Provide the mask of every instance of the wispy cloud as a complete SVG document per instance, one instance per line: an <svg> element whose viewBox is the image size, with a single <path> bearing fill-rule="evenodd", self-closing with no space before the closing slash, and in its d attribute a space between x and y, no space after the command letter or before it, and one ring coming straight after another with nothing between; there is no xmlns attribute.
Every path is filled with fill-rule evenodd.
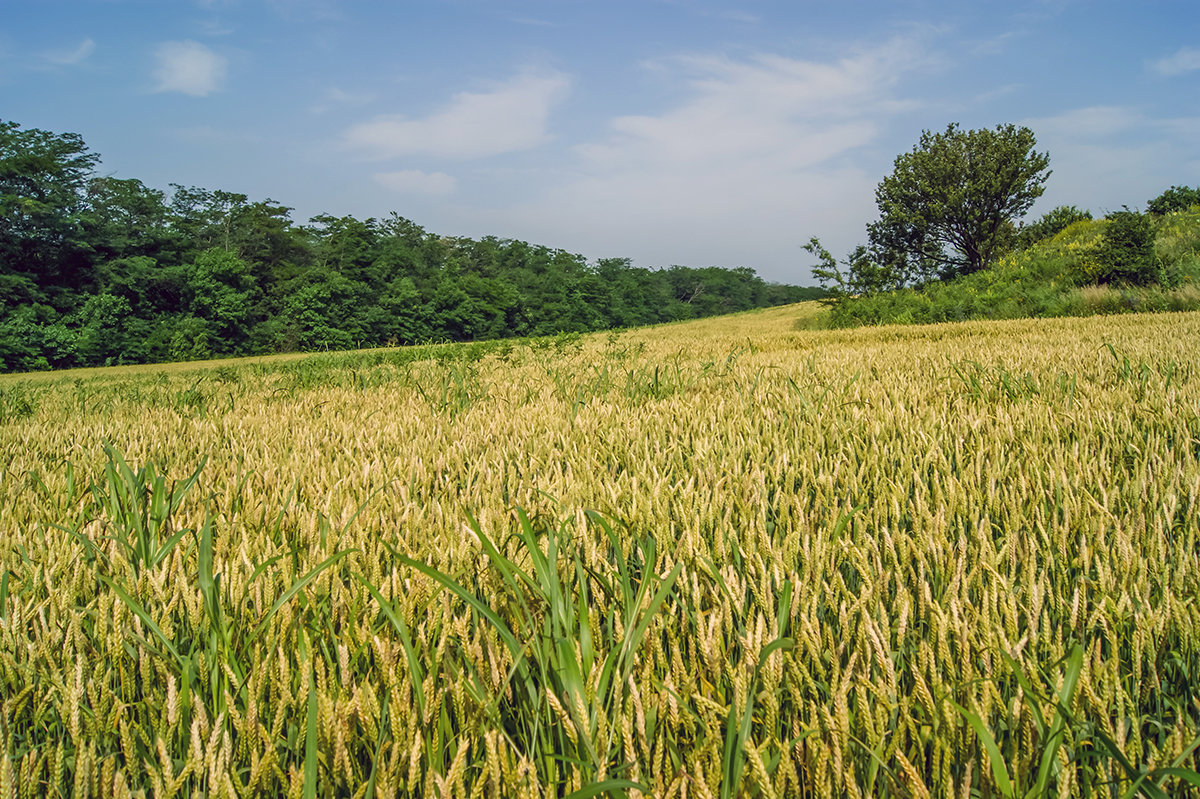
<svg viewBox="0 0 1200 799"><path fill-rule="evenodd" d="M225 79L227 71L227 60L204 45L191 40L163 42L154 51L155 66L152 74L156 82L155 92L178 92L194 96L206 96L218 90Z"/></svg>
<svg viewBox="0 0 1200 799"><path fill-rule="evenodd" d="M54 50L47 51L43 53L44 60L53 65L67 66L79 64L87 59L95 50L95 42L90 38L85 38L79 45L72 49Z"/></svg>
<svg viewBox="0 0 1200 799"><path fill-rule="evenodd" d="M452 176L442 172L429 173L417 170L403 170L375 174L374 178L379 184L398 192L414 194L437 195L447 195L453 193L457 184L456 179Z"/></svg>
<svg viewBox="0 0 1200 799"><path fill-rule="evenodd" d="M1130 108L1115 106L1093 106L1067 110L1054 116L1028 120L1026 124L1040 137L1050 137L1055 139L1090 140L1109 137L1141 128L1147 121L1137 112Z"/></svg>
<svg viewBox="0 0 1200 799"><path fill-rule="evenodd" d="M967 42L967 52L974 56L991 56L1000 55L1011 49L1014 42L1027 34L1023 31L1013 30L995 33L972 43Z"/></svg>
<svg viewBox="0 0 1200 799"><path fill-rule="evenodd" d="M1175 76L1198 70L1200 70L1200 49L1185 47L1168 56L1153 62L1152 68L1161 74L1168 76Z"/></svg>
<svg viewBox="0 0 1200 799"><path fill-rule="evenodd" d="M213 18L199 20L195 23L199 31L203 36L210 37L226 37L234 34L236 29L221 19L215 17Z"/></svg>
<svg viewBox="0 0 1200 799"><path fill-rule="evenodd" d="M347 13L337 0L268 0L267 4L271 7L284 19L323 22L327 23L344 20Z"/></svg>
<svg viewBox="0 0 1200 799"><path fill-rule="evenodd" d="M763 53L745 61L721 57L686 57L665 66L683 77L688 98L677 106L658 115L621 116L612 121L609 139L580 149L585 158L596 165L642 168L654 164L706 168L730 162L769 162L778 170L815 164L864 142L875 120L903 106L887 95L906 65L905 47L896 45L827 63Z"/></svg>
<svg viewBox="0 0 1200 799"><path fill-rule="evenodd" d="M223 146L248 144L255 145L263 145L262 137L233 126L207 125L192 125L188 126L170 128L172 134L181 141Z"/></svg>
<svg viewBox="0 0 1200 799"><path fill-rule="evenodd" d="M1022 121L1038 135L1039 147L1049 151L1053 174L1047 186L1047 192L1040 205L1048 208L1056 204L1078 204L1100 212L1110 211L1125 205L1136 206L1173 184L1181 183L1180 176L1192 173L1200 166L1194 143L1200 132L1200 117L1157 118L1136 108L1121 106L1098 106L1067 110L1055 116Z"/></svg>
<svg viewBox="0 0 1200 799"><path fill-rule="evenodd" d="M613 117L603 138L576 147L577 163L536 197L503 211L497 222L544 237L570 237L562 245L596 253L618 240L659 266L672 263L750 265L804 256L798 247L813 233L827 233L851 209L866 216L870 211L874 179L853 162L851 152L877 142L889 119L912 105L896 96L899 80L925 61L922 41L905 37L836 60L817 61L764 52L741 60L718 55L669 59L648 65L680 85L679 101L659 113Z"/></svg>
<svg viewBox="0 0 1200 799"><path fill-rule="evenodd" d="M547 124L550 112L555 103L565 96L570 81L564 74L526 72L483 92L462 92L454 96L443 108L424 118L412 119L400 116L384 116L352 127L343 134L347 144L374 157L383 158L419 154L458 159L471 159L530 149L548 140Z"/></svg>
<svg viewBox="0 0 1200 799"><path fill-rule="evenodd" d="M375 99L375 95L369 92L361 91L347 91L337 87L331 87L323 93L319 102L313 104L309 109L313 114L322 114L334 109L366 105Z"/></svg>

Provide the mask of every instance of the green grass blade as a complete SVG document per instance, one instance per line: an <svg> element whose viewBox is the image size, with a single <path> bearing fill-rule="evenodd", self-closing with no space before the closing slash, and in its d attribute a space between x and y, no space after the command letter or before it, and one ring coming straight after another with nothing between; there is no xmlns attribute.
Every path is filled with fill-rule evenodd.
<svg viewBox="0 0 1200 799"><path fill-rule="evenodd" d="M1041 760L1036 780L1033 787L1034 795L1040 796L1045 794L1048 789L1052 768L1057 762L1057 753L1066 735L1066 726L1069 716L1067 712L1082 670L1083 647L1076 643L1067 657L1067 667L1057 703L1059 709L1047 740L1043 745Z"/></svg>
<svg viewBox="0 0 1200 799"><path fill-rule="evenodd" d="M513 632L493 610L449 576L427 564L396 552L395 557L402 563L413 568L438 582L472 607L495 628L513 657L516 663L524 656L525 647Z"/></svg>
<svg viewBox="0 0 1200 799"><path fill-rule="evenodd" d="M1190 769L1178 767L1164 767L1150 772L1151 777L1156 781L1160 781L1160 777L1174 776L1196 788L1200 788L1200 772Z"/></svg>
<svg viewBox="0 0 1200 799"><path fill-rule="evenodd" d="M255 629L254 637L258 637L281 607L289 601L313 580L323 572L345 557L359 550L352 548L337 552L299 579L283 593L264 618Z"/></svg>
<svg viewBox="0 0 1200 799"><path fill-rule="evenodd" d="M304 789L303 793L304 799L315 799L317 794L318 758L318 699L317 688L311 662L307 657L307 647L303 646L308 671L309 685L307 701L307 711L305 741Z"/></svg>
<svg viewBox="0 0 1200 799"><path fill-rule="evenodd" d="M624 797L626 789L635 789L647 794L653 789L643 784L629 780L611 779L589 785L567 795L563 799L588 799L595 796L602 796Z"/></svg>
<svg viewBox="0 0 1200 799"><path fill-rule="evenodd" d="M724 744L722 760L722 779L720 789L720 799L729 799L739 787L743 765L741 756L742 750L739 739L740 727L735 707L731 705L727 713L724 738Z"/></svg>
<svg viewBox="0 0 1200 799"><path fill-rule="evenodd" d="M422 685L425 678L425 672L415 651L408 626L403 618L372 584L359 574L353 572L353 576L361 582L379 605L385 616L397 631L400 636L408 666L418 709L423 718L425 709L425 699Z"/></svg>
<svg viewBox="0 0 1200 799"><path fill-rule="evenodd" d="M379 732L364 796L370 799L376 796L376 782L378 771L378 766L385 738L386 726L390 709L390 692L383 691L379 721Z"/></svg>
<svg viewBox="0 0 1200 799"><path fill-rule="evenodd" d="M684 563L678 563L661 583L659 589L647 607L632 633L628 633L621 645L622 659L625 665L621 672L621 684L625 682L633 666L630 656L640 644L648 627L653 620L659 609L669 596L682 569ZM647 585L649 581L645 580L642 585Z"/></svg>
<svg viewBox="0 0 1200 799"><path fill-rule="evenodd" d="M975 732L987 755L993 777L1002 795L1008 799L1015 799L1014 789L1008 773L1006 762L993 736L981 718L976 714L951 700L947 700L968 722Z"/></svg>
<svg viewBox="0 0 1200 799"><path fill-rule="evenodd" d="M117 596L133 613L139 617L163 644L172 657L177 661L182 669L185 661L172 642L163 632L141 605L107 576L102 575L98 578L113 591Z"/></svg>
<svg viewBox="0 0 1200 799"><path fill-rule="evenodd" d="M999 654L1009 666L1015 678L1027 696L1035 698L1039 695L1015 658L1002 648L998 648ZM1032 711L1035 724L1039 737L1044 737L1046 733L1046 722L1038 702L1031 701L1024 704Z"/></svg>

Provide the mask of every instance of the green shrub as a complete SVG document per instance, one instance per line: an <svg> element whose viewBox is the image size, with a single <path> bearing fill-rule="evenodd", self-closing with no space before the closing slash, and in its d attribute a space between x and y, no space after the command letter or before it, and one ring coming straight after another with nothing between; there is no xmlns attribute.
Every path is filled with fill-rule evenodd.
<svg viewBox="0 0 1200 799"><path fill-rule="evenodd" d="M1126 208L1108 215L1099 257L1103 271L1098 277L1098 282L1105 283L1115 282L1136 285L1160 284L1165 283L1165 274L1161 263L1154 252L1154 229L1148 216Z"/></svg>
<svg viewBox="0 0 1200 799"><path fill-rule="evenodd" d="M1174 212L1152 218L1156 227L1155 244L1155 253L1164 264L1168 272L1167 282L1171 285L1178 285L1191 275L1193 280L1200 279L1200 207L1195 206L1187 210Z"/></svg>
<svg viewBox="0 0 1200 799"><path fill-rule="evenodd" d="M1157 197L1147 203L1148 213L1156 215L1163 215L1173 212L1184 211L1200 205L1200 188L1193 188L1182 186L1172 186Z"/></svg>
<svg viewBox="0 0 1200 799"><path fill-rule="evenodd" d="M1093 220L1090 211L1078 209L1074 205L1057 207L1048 212L1035 222L1023 225L1017 231L1015 242L1017 248L1025 249L1039 242L1053 237L1076 222Z"/></svg>

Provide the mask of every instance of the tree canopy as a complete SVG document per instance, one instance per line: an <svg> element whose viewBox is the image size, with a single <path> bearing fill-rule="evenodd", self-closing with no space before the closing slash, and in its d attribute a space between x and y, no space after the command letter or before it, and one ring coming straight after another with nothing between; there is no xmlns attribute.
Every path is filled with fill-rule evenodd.
<svg viewBox="0 0 1200 799"><path fill-rule="evenodd" d="M1154 215L1162 215L1174 212L1184 211L1191 207L1200 206L1200 188L1194 188L1183 186L1172 186L1158 196L1147 202L1147 211Z"/></svg>
<svg viewBox="0 0 1200 799"><path fill-rule="evenodd" d="M968 274L986 268L1007 245L1014 221L1023 216L1042 193L1049 174L1049 154L1036 152L1036 138L1029 128L1008 124L989 129L963 131L953 122L942 133L923 132L917 145L896 158L893 172L879 183L875 194L880 218L867 228L875 260L899 283Z"/></svg>
<svg viewBox="0 0 1200 799"><path fill-rule="evenodd" d="M0 300L7 305L51 300L57 289L76 278L75 271L80 267L81 245L79 237L85 203L87 179L98 160L76 134L56 134L36 129L23 130L16 123L0 121L0 260L6 267L0 277Z"/></svg>

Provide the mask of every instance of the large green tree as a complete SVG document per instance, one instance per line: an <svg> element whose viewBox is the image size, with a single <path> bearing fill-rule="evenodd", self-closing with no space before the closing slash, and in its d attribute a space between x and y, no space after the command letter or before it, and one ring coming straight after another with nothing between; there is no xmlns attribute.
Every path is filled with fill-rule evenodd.
<svg viewBox="0 0 1200 799"><path fill-rule="evenodd" d="M923 132L918 144L895 160L893 172L877 186L876 197L880 218L867 228L874 257L896 283L919 282L971 273L986 268L1004 249L1013 231L1013 221L1023 216L1042 193L1049 174L1049 154L1037 152L1035 135L1029 128L1008 124L989 129L963 131L951 123L943 133Z"/></svg>
<svg viewBox="0 0 1200 799"><path fill-rule="evenodd" d="M0 121L0 297L0 306L45 301L62 309L74 305L78 289L85 280L80 276L84 263L84 248L80 240L88 180L98 160L77 134L57 134L33 128L21 129L17 123Z"/></svg>
<svg viewBox="0 0 1200 799"><path fill-rule="evenodd" d="M249 265L234 253L217 246L201 252L185 270L186 285L185 292L188 309L193 317L203 320L207 323L209 332L216 343L214 351L221 354L246 354L245 344L254 321L255 305L259 288Z"/></svg>

